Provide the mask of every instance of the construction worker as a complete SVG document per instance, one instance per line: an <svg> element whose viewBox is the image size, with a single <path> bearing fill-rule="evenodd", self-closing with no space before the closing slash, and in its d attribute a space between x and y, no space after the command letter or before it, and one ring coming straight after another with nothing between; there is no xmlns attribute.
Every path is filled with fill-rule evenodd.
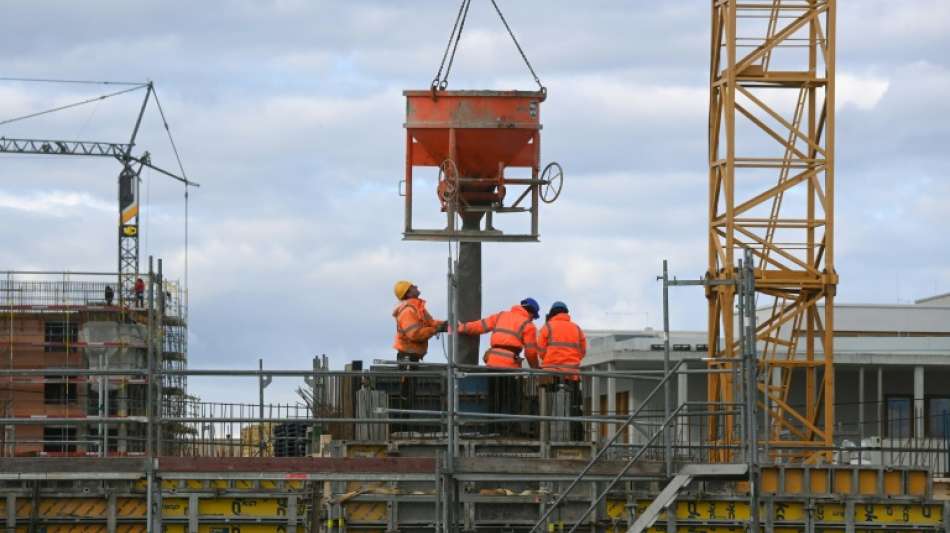
<svg viewBox="0 0 950 533"><path fill-rule="evenodd" d="M579 381L578 370L586 353L587 345L586 338L581 328L571 320L567 306L564 302L556 301L552 305L546 317L546 322L538 335L538 347L542 369L559 371L565 373L563 379L575 382Z"/></svg>
<svg viewBox="0 0 950 533"><path fill-rule="evenodd" d="M565 391L569 396L570 416L582 416L582 396L580 388L579 368L587 350L586 336L578 325L571 321L568 308L564 302L555 301L546 316L546 322L538 334L538 348L542 369L555 371L563 373L554 379L550 387L551 392ZM575 441L583 441L583 425L579 422L571 422L571 439Z"/></svg>
<svg viewBox="0 0 950 533"><path fill-rule="evenodd" d="M397 282L394 287L394 293L399 302L392 314L396 322L396 333L393 347L397 350L397 360L403 362L418 363L427 353L429 339L438 333L447 331L447 322L433 319L426 308L426 301L419 298L421 294L417 286L408 281L403 280Z"/></svg>
<svg viewBox="0 0 950 533"><path fill-rule="evenodd" d="M490 347L485 353L483 359L488 368L522 368L522 353L532 368L538 368L536 330L533 320L539 318L539 306L536 300L530 297L523 300L509 310L500 312L485 318L465 323L459 325L459 334L478 335L491 332Z"/></svg>
<svg viewBox="0 0 950 533"><path fill-rule="evenodd" d="M438 333L447 331L447 322L433 319L426 308L426 302L419 297L421 294L417 286L409 281L402 280L395 283L394 292L399 302L392 314L396 322L396 333L393 347L397 350L397 359L401 371L414 370L416 365L427 353L429 339ZM416 398L416 379L403 374L400 378L400 387L399 406L403 409L418 409ZM396 431L411 431L421 429L417 426L403 426L399 425Z"/></svg>
<svg viewBox="0 0 950 533"><path fill-rule="evenodd" d="M134 284L134 294L137 307L144 307L144 298L145 284L143 280L139 276L136 280Z"/></svg>
<svg viewBox="0 0 950 533"><path fill-rule="evenodd" d="M107 285L104 290L104 295L105 301L107 306L111 306L114 298L114 291L111 286Z"/></svg>

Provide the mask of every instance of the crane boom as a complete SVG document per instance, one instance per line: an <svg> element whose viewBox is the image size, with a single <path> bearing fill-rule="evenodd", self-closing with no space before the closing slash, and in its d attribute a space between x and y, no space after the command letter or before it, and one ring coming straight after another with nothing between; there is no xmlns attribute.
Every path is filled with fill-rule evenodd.
<svg viewBox="0 0 950 533"><path fill-rule="evenodd" d="M118 202L119 206L118 229L118 291L120 307L135 302L134 288L139 270L139 226L138 222L139 208L139 186L141 169L146 167L189 186L199 187L198 184L152 163L150 154L146 151L138 156L131 155L149 98L153 95L153 86L150 82L142 86L147 87L129 142L121 143L94 141L0 137L0 153L12 154L101 157L113 158L120 162L122 168L118 177Z"/></svg>

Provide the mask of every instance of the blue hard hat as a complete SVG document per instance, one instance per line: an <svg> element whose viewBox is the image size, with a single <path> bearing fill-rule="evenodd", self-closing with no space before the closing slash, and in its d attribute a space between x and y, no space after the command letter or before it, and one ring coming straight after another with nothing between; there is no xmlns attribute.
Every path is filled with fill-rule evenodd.
<svg viewBox="0 0 950 533"><path fill-rule="evenodd" d="M528 297L521 301L520 305L527 310L532 314L533 318L537 319L539 316L539 311L540 307L538 303L534 298Z"/></svg>
<svg viewBox="0 0 950 533"><path fill-rule="evenodd" d="M553 311L557 309L561 309L565 312L569 312L567 305L564 302L560 301L556 301L552 303L550 310Z"/></svg>

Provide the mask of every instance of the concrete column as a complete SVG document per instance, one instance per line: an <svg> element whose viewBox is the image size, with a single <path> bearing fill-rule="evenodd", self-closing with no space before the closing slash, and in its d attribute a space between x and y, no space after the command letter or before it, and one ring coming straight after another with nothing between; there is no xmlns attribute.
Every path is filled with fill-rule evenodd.
<svg viewBox="0 0 950 533"><path fill-rule="evenodd" d="M600 408L601 382L600 384L601 378L597 376L590 376L591 386L591 392L590 409L592 414L597 415L602 414ZM591 434L590 438L592 442L599 442L600 438L600 427L598 423L592 421L591 426ZM598 371L598 365L591 365L591 371Z"/></svg>
<svg viewBox="0 0 950 533"><path fill-rule="evenodd" d="M627 408L628 415L633 413L635 410L635 395L634 397L635 382L629 380L630 385L631 383L628 393L628 404ZM635 443L635 429L632 423L627 426L628 438L628 443Z"/></svg>
<svg viewBox="0 0 950 533"><path fill-rule="evenodd" d="M914 436L919 439L924 437L924 370L923 366L918 365L914 367L914 400L913 404L914 428Z"/></svg>
<svg viewBox="0 0 950 533"><path fill-rule="evenodd" d="M616 378L611 377L606 378L607 384L607 410L609 415L613 416L617 414L617 403L616 405L617 387ZM608 435L612 435L619 425L611 423L608 427ZM608 363L608 372L616 372L616 363L612 361Z"/></svg>
<svg viewBox="0 0 950 533"><path fill-rule="evenodd" d="M673 407L675 409L687 403L688 399L688 382L689 374L680 371L677 375L676 393L677 397L676 402ZM686 443L689 436L689 427L693 420L692 417L687 417L678 422L677 428L678 436L675 438L681 443ZM683 370L688 369L684 364Z"/></svg>
<svg viewBox="0 0 950 533"><path fill-rule="evenodd" d="M865 369L863 366L859 368L858 405L858 421L859 431L858 429L859 439L858 446L862 446L861 442L864 438L865 434Z"/></svg>
<svg viewBox="0 0 950 533"><path fill-rule="evenodd" d="M458 320L465 322L482 318L482 274L481 243L475 242L461 242L459 246L458 270L459 284L457 295L458 303ZM479 336L459 335L458 352L456 356L458 364L477 365L480 359ZM463 216L462 230L476 231L480 229L481 212Z"/></svg>
<svg viewBox="0 0 950 533"><path fill-rule="evenodd" d="M883 366L877 366L877 403L878 437L883 438L885 434L884 419L884 406L883 383Z"/></svg>

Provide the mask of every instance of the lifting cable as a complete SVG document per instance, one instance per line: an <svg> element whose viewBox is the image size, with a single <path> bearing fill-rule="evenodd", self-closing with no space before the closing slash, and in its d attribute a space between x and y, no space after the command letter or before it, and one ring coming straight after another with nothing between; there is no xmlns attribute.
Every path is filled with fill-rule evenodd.
<svg viewBox="0 0 950 533"><path fill-rule="evenodd" d="M188 180L177 146L174 140L163 109L156 91L153 86L152 92L165 130L176 159L180 172L185 184L184 189L184 209L185 213L184 234L184 284L186 303L187 307L188 281L189 238L189 186L197 186L199 185Z"/></svg>
<svg viewBox="0 0 950 533"><path fill-rule="evenodd" d="M471 0L462 0L459 9L458 13L437 73L431 84L432 91L445 90L448 84L448 79L471 3ZM498 5L496 0L490 1L503 24L543 95L546 95L546 88L542 83L539 78Z"/></svg>

